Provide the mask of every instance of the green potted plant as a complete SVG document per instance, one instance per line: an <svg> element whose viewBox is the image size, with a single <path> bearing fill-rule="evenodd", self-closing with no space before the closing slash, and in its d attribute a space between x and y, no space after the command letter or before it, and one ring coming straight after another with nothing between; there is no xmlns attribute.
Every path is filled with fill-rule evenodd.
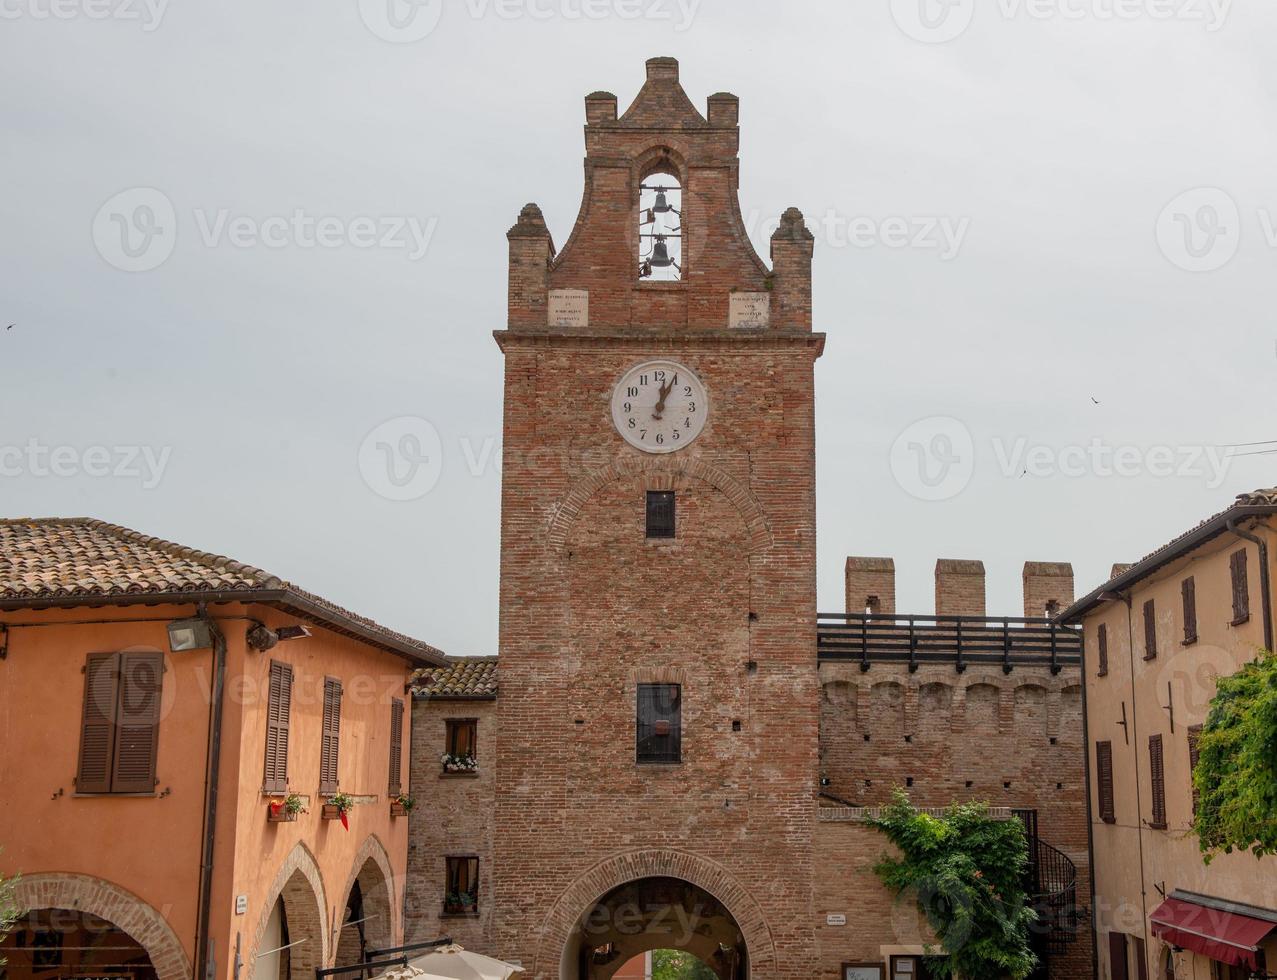
<svg viewBox="0 0 1277 980"><path fill-rule="evenodd" d="M275 823L296 821L300 813L306 812L304 798L297 793L289 793L281 798L271 799L268 803L268 822Z"/></svg>
<svg viewBox="0 0 1277 980"><path fill-rule="evenodd" d="M322 817L326 820L340 820L344 828L349 830L348 814L355 804L354 799L346 793L338 792L327 797L322 809Z"/></svg>
<svg viewBox="0 0 1277 980"><path fill-rule="evenodd" d="M391 817L407 816L411 812L415 805L415 798L405 793L401 793L391 801Z"/></svg>

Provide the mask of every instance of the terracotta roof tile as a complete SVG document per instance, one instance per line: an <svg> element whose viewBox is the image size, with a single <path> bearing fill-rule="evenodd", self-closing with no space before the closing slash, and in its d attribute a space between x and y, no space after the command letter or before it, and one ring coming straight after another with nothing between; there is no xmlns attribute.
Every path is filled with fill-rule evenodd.
<svg viewBox="0 0 1277 980"><path fill-rule="evenodd" d="M448 666L441 668L428 668L418 672L413 676L414 695L424 698L496 698L498 689L497 657L448 657Z"/></svg>
<svg viewBox="0 0 1277 980"><path fill-rule="evenodd" d="M210 593L243 593L243 602L266 601L328 623L341 631L426 661L443 662L444 654L427 644L389 629L289 583L261 569L220 556L175 544L98 520L86 518L20 519L0 519L0 603L10 606L36 606L85 600L129 601L131 597L200 595Z"/></svg>

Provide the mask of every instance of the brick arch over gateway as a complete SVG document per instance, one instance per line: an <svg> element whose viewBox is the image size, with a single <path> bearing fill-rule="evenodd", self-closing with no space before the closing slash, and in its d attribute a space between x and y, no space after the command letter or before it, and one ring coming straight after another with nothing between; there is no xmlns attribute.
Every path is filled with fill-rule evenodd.
<svg viewBox="0 0 1277 980"><path fill-rule="evenodd" d="M777 961L773 938L761 908L744 886L718 863L685 852L652 849L621 854L599 863L576 879L561 895L541 925L536 961L529 975L533 977L554 977L559 975L562 954L582 914L614 889L631 882L647 878L676 878L695 886L710 894L728 910L744 937L749 954L751 973L760 976L774 976Z"/></svg>
<svg viewBox="0 0 1277 980"><path fill-rule="evenodd" d="M555 510L548 531L548 540L551 548L557 551L564 549L572 529L583 507L602 488L623 478L644 475L661 485L653 485L650 489L676 489L679 482L691 478L707 484L723 493L742 515L749 535L751 553L757 554L768 550L772 544L771 531L761 504L747 487L728 473L695 457L675 459L626 456L577 480Z"/></svg>
<svg viewBox="0 0 1277 980"><path fill-rule="evenodd" d="M191 980L192 969L182 944L170 925L157 910L130 892L102 879L71 873L35 873L21 876L16 883L16 901L20 907L30 909L62 909L82 911L106 920L128 935L144 948L160 980Z"/></svg>
<svg viewBox="0 0 1277 980"><path fill-rule="evenodd" d="M370 834L363 842L352 863L351 869L340 896L343 902L347 900L356 881L360 881L365 909L365 914L385 918L385 922L371 929L374 937L385 937L387 942L372 942L373 947L393 946L400 934L398 910L399 904L395 896L395 877L388 853L384 845L375 834ZM341 946L341 923L337 923L338 934L333 940L333 949ZM370 861L378 870L372 874L366 867Z"/></svg>

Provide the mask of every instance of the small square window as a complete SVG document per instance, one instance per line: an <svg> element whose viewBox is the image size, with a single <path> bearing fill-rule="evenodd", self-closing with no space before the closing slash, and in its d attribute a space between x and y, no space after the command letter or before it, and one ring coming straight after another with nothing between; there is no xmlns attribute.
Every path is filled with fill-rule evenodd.
<svg viewBox="0 0 1277 980"><path fill-rule="evenodd" d="M672 539L676 537L675 507L675 493L671 491L649 491L647 495L646 516L646 538L651 539Z"/></svg>
<svg viewBox="0 0 1277 980"><path fill-rule="evenodd" d="M639 763L681 763L681 686L676 684L639 684L638 689L636 742L636 758Z"/></svg>

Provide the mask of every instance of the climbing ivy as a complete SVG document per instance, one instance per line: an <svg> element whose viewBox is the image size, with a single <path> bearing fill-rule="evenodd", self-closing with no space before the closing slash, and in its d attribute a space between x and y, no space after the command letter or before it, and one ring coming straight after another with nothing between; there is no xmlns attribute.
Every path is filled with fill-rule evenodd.
<svg viewBox="0 0 1277 980"><path fill-rule="evenodd" d="M1036 966L1036 958L1030 947L1029 927L1037 915L1028 907L1024 883L1030 854L1022 821L993 819L986 804L955 804L940 817L916 810L903 790L897 790L890 805L868 821L898 848L901 856L884 856L874 867L875 874L899 896L912 896L940 941L940 951L928 950L937 960L929 966L933 975L967 978L1026 978Z"/></svg>
<svg viewBox="0 0 1277 980"><path fill-rule="evenodd" d="M1249 850L1257 857L1277 853L1277 655L1266 652L1232 676L1221 678L1198 743L1199 758L1192 777L1199 796L1194 825L1207 864L1220 853Z"/></svg>

